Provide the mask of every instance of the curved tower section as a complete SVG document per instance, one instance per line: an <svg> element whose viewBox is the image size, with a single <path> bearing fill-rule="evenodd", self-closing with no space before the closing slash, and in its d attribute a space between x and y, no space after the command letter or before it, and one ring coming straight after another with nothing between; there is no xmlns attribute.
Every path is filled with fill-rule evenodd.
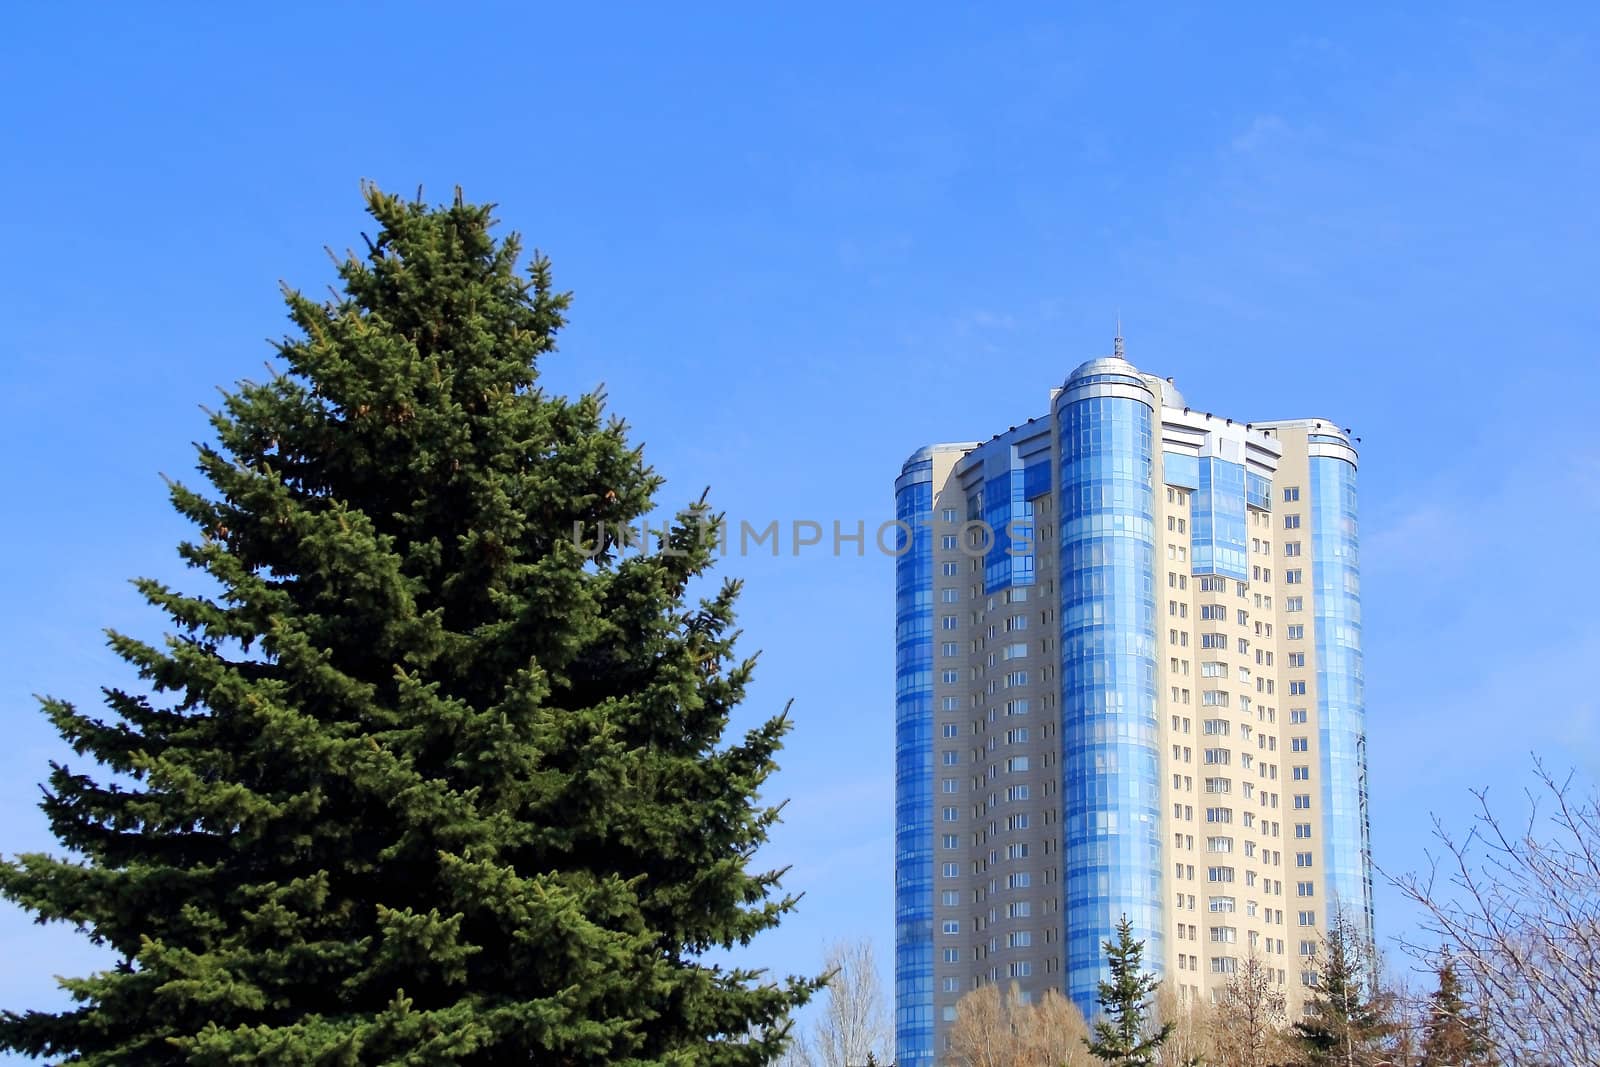
<svg viewBox="0 0 1600 1067"><path fill-rule="evenodd" d="M1135 937L1144 941L1146 966L1160 973L1166 956L1163 916L1159 721L1157 711L1153 465L1156 399L1144 378L1123 358L1107 358L1084 363L1069 378L1055 405L1060 461L1060 696L1062 767L1064 962L1067 995L1090 1017L1094 1014L1098 983L1105 973L1102 946L1125 915L1131 922Z"/></svg>
<svg viewBox="0 0 1600 1067"><path fill-rule="evenodd" d="M930 449L922 449L907 461L896 483L897 552L896 576L896 842L895 865L896 948L895 970L896 1062L904 1067L931 1066L934 1060L933 945L933 576L931 524L933 465Z"/></svg>
<svg viewBox="0 0 1600 1067"><path fill-rule="evenodd" d="M1340 913L1359 930L1369 950L1374 942L1365 742L1364 676L1361 631L1355 450L1341 434L1312 432L1308 437L1314 628L1319 734L1322 757L1323 828L1327 854L1326 889L1329 902L1328 926Z"/></svg>

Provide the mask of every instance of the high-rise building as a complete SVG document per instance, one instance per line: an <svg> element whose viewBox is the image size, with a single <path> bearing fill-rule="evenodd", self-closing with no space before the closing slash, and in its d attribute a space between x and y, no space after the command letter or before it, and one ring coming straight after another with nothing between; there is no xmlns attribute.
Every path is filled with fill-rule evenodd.
<svg viewBox="0 0 1600 1067"><path fill-rule="evenodd" d="M1050 412L982 442L929 445L911 455L895 484L901 553L896 562L896 1062L911 1067L940 1059L959 998L987 982L1036 998L1056 988L1092 1017L1106 940L1124 915L1146 947L1145 960L1183 1000L1210 999L1253 954L1270 971L1296 1017L1330 916L1341 913L1369 943L1372 928L1356 520L1356 451L1348 434L1326 418L1249 423L1191 408L1171 381L1143 373L1123 358L1120 337L1115 356L1082 363L1051 396Z"/></svg>

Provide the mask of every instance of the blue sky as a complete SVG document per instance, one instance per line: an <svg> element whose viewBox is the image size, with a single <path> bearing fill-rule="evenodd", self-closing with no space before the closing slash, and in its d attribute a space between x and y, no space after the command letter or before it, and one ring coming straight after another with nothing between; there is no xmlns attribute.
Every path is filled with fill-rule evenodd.
<svg viewBox="0 0 1600 1067"><path fill-rule="evenodd" d="M319 292L333 275L322 248L360 242L359 178L444 200L458 182L548 254L577 301L546 384L569 393L603 382L668 483L667 503L699 495L751 520L883 521L901 460L923 442L981 438L1046 410L1047 394L1079 361L1106 351L1120 310L1130 359L1179 383L1193 404L1243 419L1328 415L1361 435L1364 596L1373 835L1378 864L1398 872L1422 865L1433 811L1463 826L1475 785L1516 802L1534 750L1592 776L1600 765L1600 620L1592 552L1600 516L1600 439L1596 439L1600 16L1582 5L1442 5L1408 14L1350 4L1320 16L1284 8L1112 13L1088 6L807 5L790 13L640 4L585 16L576 5L330 7L284 3L254 11L225 6L18 7L0 35L0 292L0 442L8 502L0 532L0 852L49 847L35 803L46 760L62 752L28 695L43 691L87 703L129 674L103 649L102 626L152 637L161 625L125 583L133 575L179 576L172 546L187 532L166 507L158 472L186 475L215 388L258 373L284 323L277 281ZM887 558L804 554L728 560L726 571L749 579L742 611L748 647L764 649L750 718L794 700L795 730L773 788L794 799L766 860L790 864L802 910L752 951L778 971L814 969L827 939L871 935L885 956L892 937L892 569ZM0 905L0 1007L58 1004L50 975L83 972L99 958L79 938ZM1379 936L1401 933L1412 915L1380 884Z"/></svg>

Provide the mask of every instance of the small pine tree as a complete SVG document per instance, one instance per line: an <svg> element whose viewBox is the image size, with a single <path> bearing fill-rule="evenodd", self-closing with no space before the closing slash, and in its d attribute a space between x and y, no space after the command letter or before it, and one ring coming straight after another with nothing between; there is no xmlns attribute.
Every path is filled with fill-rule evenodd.
<svg viewBox="0 0 1600 1067"><path fill-rule="evenodd" d="M552 351L568 305L541 256L520 269L517 237L496 240L490 208L456 201L438 210L366 189L378 235L338 265L344 292L327 304L285 294L298 333L278 346L284 369L228 395L198 462L210 491L171 486L173 505L200 530L179 552L218 591L190 596L148 579L137 586L175 630L162 647L113 633L111 644L149 691L107 689L108 720L47 699L43 709L72 748L123 778L113 785L54 764L43 809L68 858L28 854L0 862L0 893L47 921L71 922L118 957L110 970L64 981L75 1008L0 1016L0 1048L82 1064L500 1064L757 1066L782 1048L786 1017L818 984L713 964L705 953L749 942L793 907L774 873L747 869L778 812L756 800L788 724L778 715L737 739L724 734L754 665L734 656L734 582L702 601L687 592L713 561L703 502L671 529L669 551L620 555L609 542L585 548L573 533L638 525L660 483L597 394L567 401L539 389L535 364Z"/></svg>
<svg viewBox="0 0 1600 1067"><path fill-rule="evenodd" d="M1161 981L1142 969L1143 942L1133 938L1131 920L1124 914L1117 927L1117 940L1102 943L1112 980L1099 982L1098 999L1101 1015L1094 1023L1092 1037L1084 1039L1092 1055L1113 1067L1150 1067L1157 1062L1157 1051L1175 1029L1175 1023L1167 1021L1152 1029L1149 1024L1152 1009L1151 1001Z"/></svg>
<svg viewBox="0 0 1600 1067"><path fill-rule="evenodd" d="M1324 939L1323 954L1318 969L1316 990L1307 1004L1303 1020L1295 1023L1292 1032L1308 1067L1363 1067L1392 1027L1370 984L1370 962L1351 923L1342 915L1336 915Z"/></svg>
<svg viewBox="0 0 1600 1067"><path fill-rule="evenodd" d="M1424 1037L1422 1049L1422 1067L1486 1067L1494 1062L1491 1045L1483 1022L1466 998L1451 955L1446 950L1440 958L1437 968L1437 988L1430 998L1424 1023Z"/></svg>

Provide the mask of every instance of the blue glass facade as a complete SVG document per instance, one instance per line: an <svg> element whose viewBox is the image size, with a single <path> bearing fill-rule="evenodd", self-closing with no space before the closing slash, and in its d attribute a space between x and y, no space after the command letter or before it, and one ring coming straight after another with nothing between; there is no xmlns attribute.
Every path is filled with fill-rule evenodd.
<svg viewBox="0 0 1600 1067"><path fill-rule="evenodd" d="M1134 936L1144 940L1147 965L1159 971L1165 958L1164 943L1154 581L1153 422L1151 406L1134 397L1093 395L1067 402L1059 409L1060 473L1060 569L1062 785L1065 979L1067 995L1088 1015L1094 1015L1097 985L1104 973L1101 946L1125 914L1132 923ZM1082 379L1080 386L1103 380L1116 392L1129 383L1125 375Z"/></svg>
<svg viewBox="0 0 1600 1067"><path fill-rule="evenodd" d="M1023 474L1024 498L1031 501L1048 494L1052 491L1051 478L1051 464L1048 458L1025 465Z"/></svg>
<svg viewBox="0 0 1600 1067"><path fill-rule="evenodd" d="M933 961L933 633L932 460L914 458L903 470L896 489L896 516L900 524L896 570L896 853L895 875L896 937L895 986L896 1022L896 1063L903 1065L932 1065L934 1052Z"/></svg>
<svg viewBox="0 0 1600 1067"><path fill-rule="evenodd" d="M1192 501L1193 545L1192 549L1193 573L1222 575L1241 581L1249 579L1246 545L1246 473L1243 465L1212 457L1203 457L1198 460L1198 487Z"/></svg>
<svg viewBox="0 0 1600 1067"><path fill-rule="evenodd" d="M1024 469L1014 455L1008 473L987 480L983 492L983 519L992 536L989 549L985 555L985 593L993 593L1008 587L1033 585L1035 572L1035 555L1032 547L1035 533L1034 510L1028 496ZM1049 464L1041 464L1047 472Z"/></svg>
<svg viewBox="0 0 1600 1067"><path fill-rule="evenodd" d="M1195 456L1171 452L1163 452L1163 470L1165 484L1195 490L1199 489L1199 459Z"/></svg>
<svg viewBox="0 0 1600 1067"><path fill-rule="evenodd" d="M1246 472L1246 502L1248 506L1267 511L1271 511L1271 493L1272 485L1271 480L1261 475L1251 472Z"/></svg>
<svg viewBox="0 0 1600 1067"><path fill-rule="evenodd" d="M1345 459L1313 455L1310 459L1314 610L1324 834L1326 845L1326 891L1331 911L1342 911L1372 942L1373 926L1366 777L1363 676L1355 467Z"/></svg>

